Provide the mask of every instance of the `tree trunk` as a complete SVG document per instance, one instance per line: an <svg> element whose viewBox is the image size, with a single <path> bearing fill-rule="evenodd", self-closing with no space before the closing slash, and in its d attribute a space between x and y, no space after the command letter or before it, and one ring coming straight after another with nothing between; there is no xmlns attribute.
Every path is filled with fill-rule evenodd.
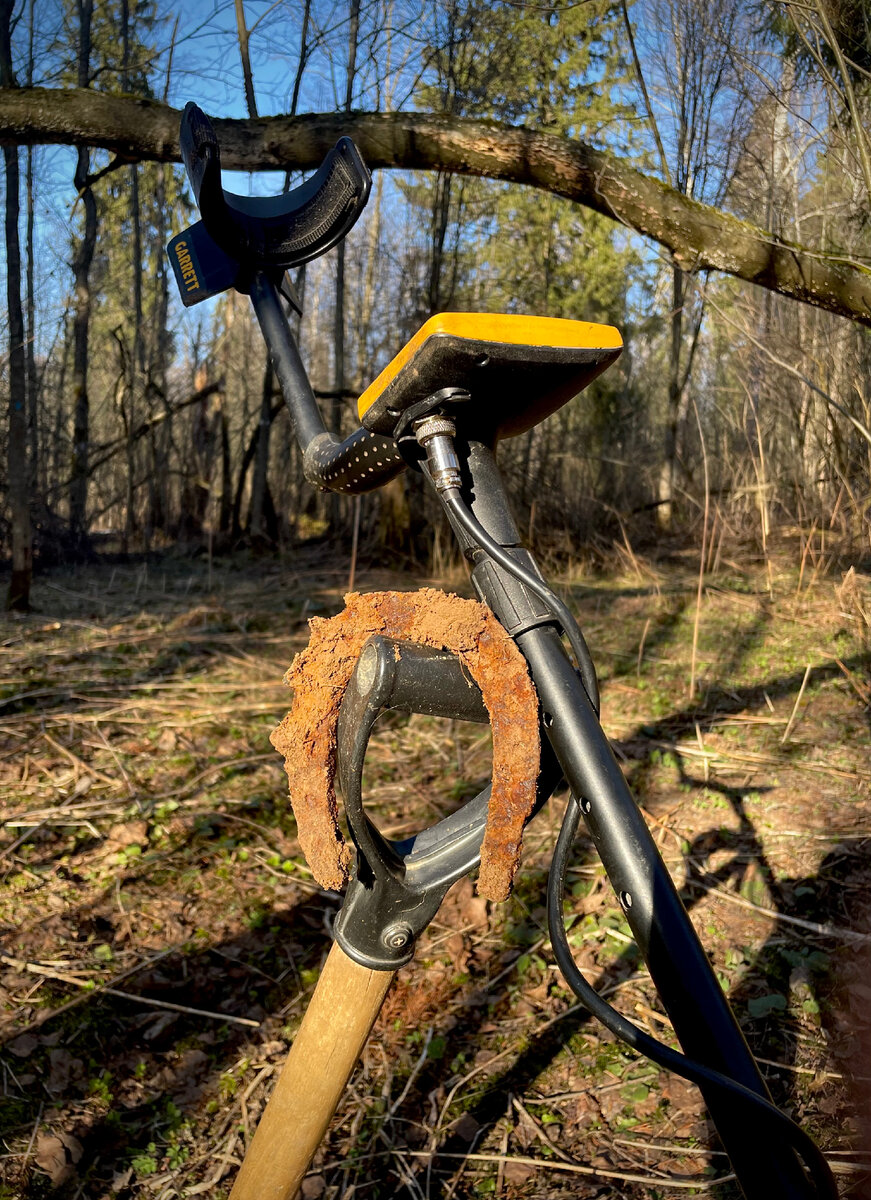
<svg viewBox="0 0 871 1200"><path fill-rule="evenodd" d="M18 147L4 146L6 182L5 229L7 264L7 301L9 336L8 496L11 513L12 569L6 608L22 611L29 611L32 568L32 552L30 518L29 474L27 450L27 394L23 315L21 301L21 263L18 233L19 205L19 176ZM0 19L7 19L4 11Z"/></svg>
<svg viewBox="0 0 871 1200"><path fill-rule="evenodd" d="M35 500L38 490L39 443L39 383L36 365L35 340L36 321L35 316L35 255L34 158L33 147L29 146L27 150L25 178L26 208L26 311L25 322L28 440L30 459L30 489L31 501ZM32 87L34 66L35 0L29 0L27 84Z"/></svg>
<svg viewBox="0 0 871 1200"><path fill-rule="evenodd" d="M167 328L169 305L169 288L166 255L159 252L156 256L156 334L152 344L146 384L147 407L150 415L158 403L168 412L167 377L171 343L171 336ZM168 472L168 449L171 438L171 417L167 417L165 428L155 427L150 434L152 470L148 490L148 513L146 531L148 538L156 530L165 531L169 509ZM162 165L157 168L157 177L155 197L156 223L154 234L156 246L164 247L168 237L166 225L166 175L168 168Z"/></svg>
<svg viewBox="0 0 871 1200"><path fill-rule="evenodd" d="M438 172L435 179L431 216L431 254L427 301L428 315L432 315L442 310L442 281L444 246L448 225L451 201L452 173Z"/></svg>
<svg viewBox="0 0 871 1200"><path fill-rule="evenodd" d="M34 243L35 224L33 164L33 148L28 146L27 151L25 184L26 196L26 324L25 328L27 395L27 414L31 495L35 497L37 489L39 454L39 382L36 364L35 343L36 320L35 315Z"/></svg>
<svg viewBox="0 0 871 1200"><path fill-rule="evenodd" d="M27 391L23 315L21 299L21 260L19 236L20 184L18 146L4 145L4 156L6 192L5 205L6 284L9 339L8 359L9 389L8 460L8 493L11 516L12 570L6 604L9 610L29 611L32 568L32 551L30 517L29 474L27 454ZM0 85L6 88L15 86L11 50L11 28L14 0L0 0Z"/></svg>
<svg viewBox="0 0 871 1200"><path fill-rule="evenodd" d="M146 550L155 531L165 531L168 523L170 502L169 479L169 453L172 442L172 417L168 400L167 377L173 335L168 331L169 289L167 257L163 250L168 240L166 186L168 168L162 164L157 167L155 190L154 220L152 245L155 251L155 335L149 346L145 388L146 409L150 417L159 403L163 408L166 420L151 427L149 441L151 469L148 484L148 507L145 525ZM168 57L164 88L164 102L168 94L178 20L176 16Z"/></svg>
<svg viewBox="0 0 871 1200"><path fill-rule="evenodd" d="M336 274L333 337L333 397L331 403L329 426L334 434L341 436L342 431L343 397L345 386L345 321L344 317L345 283L345 245L343 239L336 248Z"/></svg>
<svg viewBox="0 0 871 1200"><path fill-rule="evenodd" d="M268 474L271 422L271 398L274 386L274 374L271 359L268 355L263 375L260 413L256 436L248 526L250 536L256 543L269 539L266 530L267 521L266 500L268 493ZM249 32L245 23L243 0L235 0L235 9L239 47L243 76L247 110L250 118L256 118L258 114L249 51ZM222 456L222 479L228 476L229 468L226 456ZM222 489L220 525L226 517L226 506ZM240 478L240 485L244 480L244 471ZM226 426L222 425L222 438ZM241 490L238 498L241 505Z"/></svg>
<svg viewBox="0 0 871 1200"><path fill-rule="evenodd" d="M263 415L255 428L244 454L240 466L235 494L232 505L231 522L232 537L237 538L242 533L241 516L242 504L247 473L257 454L263 420ZM266 415L267 429L270 429L277 413L285 407L284 397L280 397Z"/></svg>
<svg viewBox="0 0 871 1200"><path fill-rule="evenodd" d="M219 512L219 533L226 534L231 533L233 512L232 495L231 465L229 427L224 399L221 396L220 417L221 473L221 492Z"/></svg>
<svg viewBox="0 0 871 1200"><path fill-rule="evenodd" d="M300 37L300 52L295 77L290 109L290 116L296 115L300 89L305 68L309 55L308 35L311 11L311 0L304 0L304 6Z"/></svg>
<svg viewBox="0 0 871 1200"><path fill-rule="evenodd" d="M136 454L132 431L137 427L138 403L141 379L144 373L144 354L142 280L142 239L138 167L134 162L129 169L130 183L131 256L133 317L133 340L126 378L125 414L128 433L127 448L127 470L123 548L127 552L137 528L134 500L135 496ZM129 0L121 0L122 69L121 78L122 91L128 93L131 89L129 70L130 34L130 13Z"/></svg>
<svg viewBox="0 0 871 1200"><path fill-rule="evenodd" d="M250 117L257 117L257 110L249 52L249 32L245 23L243 0L235 0L235 11L237 26L237 30L247 109Z"/></svg>
<svg viewBox="0 0 871 1200"><path fill-rule="evenodd" d="M272 416L272 395L274 388L274 375L271 358L268 357L264 375L252 481L249 528L251 539L257 541L265 537L265 519L264 503L267 491L267 484Z"/></svg>
<svg viewBox="0 0 871 1200"><path fill-rule="evenodd" d="M345 359L345 242L343 238L336 248L336 277L333 334L333 389L334 395L331 406L329 426L336 435L342 436L343 406L346 376ZM352 104L359 30L360 0L350 0L348 52L344 111L349 114ZM330 495L330 524L335 531L341 522L343 503L337 492Z"/></svg>
<svg viewBox="0 0 871 1200"><path fill-rule="evenodd" d="M144 366L143 304L142 297L142 242L139 185L139 167L135 164L130 167L130 199L133 314L133 344L130 358L127 394L128 398L127 409L129 429L134 430L137 424L138 402ZM130 439L127 454L127 489L126 493L124 543L127 550L138 528L134 502L134 479L136 472L136 452L134 442Z"/></svg>
<svg viewBox="0 0 871 1200"><path fill-rule="evenodd" d="M74 256L75 298L73 328L74 339L73 362L73 445L71 477L69 495L69 516L72 541L77 552L84 553L88 551L87 508L89 437L88 354L90 321L92 304L90 274L97 237L97 207L89 176L89 153L86 147L79 147L74 184L84 208L84 231ZM91 26L94 0L78 0L78 10L80 34L78 76L80 88L86 88L89 81Z"/></svg>
<svg viewBox="0 0 871 1200"><path fill-rule="evenodd" d="M181 508L179 523L179 538L184 541L199 541L202 537L211 499L216 451L220 438L220 417L219 406L211 392L203 396L202 402L195 407L189 437L189 460L182 485Z"/></svg>
<svg viewBox="0 0 871 1200"><path fill-rule="evenodd" d="M358 363L363 364L368 369L369 365L368 358L373 314L375 310L376 272L379 262L379 254L378 250L380 237L384 174L380 171L375 182L374 194L369 202L368 209L369 228L367 242L366 265L361 289L359 326L357 330L357 351ZM369 380L360 380L362 387Z"/></svg>
<svg viewBox="0 0 871 1200"><path fill-rule="evenodd" d="M336 283L333 338L334 344L334 365L333 384L334 398L332 402L330 426L335 434L341 435L343 394L345 387L345 244L344 239L337 245L336 274ZM350 0L349 32L345 103L344 108L345 113L351 112L356 65L356 60L359 31L360 0Z"/></svg>
<svg viewBox="0 0 871 1200"><path fill-rule="evenodd" d="M89 436L88 350L92 300L90 284L90 271L96 243L97 223L96 199L88 182L89 152L83 148L78 151L75 184L83 203L85 215L84 233L77 248L74 261L75 299L73 325L73 449L69 504L70 527L74 544L79 551L87 550L87 507Z"/></svg>
<svg viewBox="0 0 871 1200"><path fill-rule="evenodd" d="M667 405L663 457L659 477L657 519L661 528L668 528L672 521L681 397L682 393L680 365L683 336L683 317L686 288L684 273L676 263L672 264L672 306Z"/></svg>

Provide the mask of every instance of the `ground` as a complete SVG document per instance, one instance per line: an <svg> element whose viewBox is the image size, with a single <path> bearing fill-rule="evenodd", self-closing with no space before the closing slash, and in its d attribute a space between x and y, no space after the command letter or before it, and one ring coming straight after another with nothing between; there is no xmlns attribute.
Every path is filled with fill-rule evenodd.
<svg viewBox="0 0 871 1200"><path fill-rule="evenodd" d="M290 703L282 675L306 640L308 616L338 611L348 574L311 548L285 560L166 560L47 573L35 581L35 613L0 622L4 670L0 687L0 931L2 1063L0 1197L225 1197L316 982L341 898L315 884L299 852L281 765L267 738ZM786 537L764 564L737 546L699 586L692 552L649 560L626 554L619 570L558 573L559 589L579 615L602 677L603 723L775 1097L824 1147L844 1196L869 1195L866 1116L871 1084L871 768L868 580L844 552ZM640 1059L587 1018L553 966L545 925L544 881L566 797L558 794L527 830L523 862L511 900L494 905L476 896L469 880L455 885L408 967L401 970L302 1193L307 1197L677 1197L707 1191L737 1196L696 1088ZM390 714L370 748L365 785L373 813L392 837L426 825L483 787L489 776L489 733L483 727ZM578 963L604 994L645 1030L671 1042L670 1027L591 845L581 837L576 845L566 910ZM356 580L362 590L439 582L469 595L463 573L442 582L369 571Z"/></svg>

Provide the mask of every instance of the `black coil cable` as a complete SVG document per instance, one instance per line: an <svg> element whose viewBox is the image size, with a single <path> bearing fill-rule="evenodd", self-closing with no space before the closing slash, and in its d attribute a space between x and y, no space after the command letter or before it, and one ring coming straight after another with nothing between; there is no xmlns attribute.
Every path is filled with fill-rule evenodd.
<svg viewBox="0 0 871 1200"><path fill-rule="evenodd" d="M767 1099L727 1076L701 1064L645 1033L606 1002L586 980L575 963L568 941L562 906L565 892L565 876L571 848L581 816L580 804L574 796L570 796L555 848L549 875L547 891L548 927L555 959L570 988L595 1017L620 1039L658 1065L700 1086L712 1087L745 1101L791 1145L803 1161L820 1197L826 1200L837 1200L838 1194L830 1169L821 1152L809 1135Z"/></svg>
<svg viewBox="0 0 871 1200"><path fill-rule="evenodd" d="M598 714L600 706L598 683L594 665L584 637L568 608L544 581L525 568L502 546L489 535L464 502L458 488L448 488L439 493L446 507L470 536L490 557L521 582L545 604L560 625L574 653L583 685L594 711Z"/></svg>
<svg viewBox="0 0 871 1200"><path fill-rule="evenodd" d="M838 1200L838 1192L828 1163L810 1136L766 1098L727 1076L694 1060L645 1033L605 1001L587 981L576 965L569 946L563 912L566 873L571 847L582 815L577 797L570 796L555 848L547 886L548 927L555 959L568 985L592 1015L621 1040L656 1064L699 1086L716 1089L744 1101L794 1149L804 1164L821 1200ZM480 548L542 600L552 613L571 645L586 692L597 715L599 710L599 693L594 666L584 638L568 608L543 581L527 570L489 535L464 502L457 488L448 488L440 494L451 514Z"/></svg>

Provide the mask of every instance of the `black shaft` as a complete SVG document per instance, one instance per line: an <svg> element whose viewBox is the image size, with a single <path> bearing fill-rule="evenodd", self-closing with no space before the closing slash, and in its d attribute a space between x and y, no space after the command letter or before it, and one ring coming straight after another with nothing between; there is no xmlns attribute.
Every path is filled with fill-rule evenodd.
<svg viewBox="0 0 871 1200"><path fill-rule="evenodd" d="M297 438L303 450L317 437L327 431L297 347L284 314L276 287L267 275L262 272L255 275L250 292L251 299L264 339L271 354L277 378L290 412Z"/></svg>
<svg viewBox="0 0 871 1200"><path fill-rule="evenodd" d="M767 1098L768 1091L649 831L633 799L576 672L567 659L555 630L539 627L517 638L538 689L543 712L553 718L547 734L574 794L582 798L585 821L683 1049L691 1057L726 1074ZM739 1102L711 1091L704 1097L748 1200L804 1200L815 1195L790 1146L773 1144L770 1127L753 1121Z"/></svg>
<svg viewBox="0 0 871 1200"><path fill-rule="evenodd" d="M274 283L266 273L255 274L251 287L252 303L292 420L296 436L303 454L303 472L308 482L321 489L357 495L375 489L405 470L406 464L393 441L359 427L343 440L327 430Z"/></svg>
<svg viewBox="0 0 871 1200"><path fill-rule="evenodd" d="M536 685L550 741L572 791L581 799L587 826L684 1051L691 1057L730 1076L765 1098L769 1093L651 835L632 796L579 677L567 657L555 626L542 624L515 635ZM709 1090L704 1097L747 1200L812 1200L815 1192L789 1145L775 1142L768 1127L750 1118L739 1102ZM490 447L474 444L468 459L469 478L466 490L478 519L501 544L516 545L519 539ZM504 592L496 589L488 596L485 582L482 595L498 611Z"/></svg>

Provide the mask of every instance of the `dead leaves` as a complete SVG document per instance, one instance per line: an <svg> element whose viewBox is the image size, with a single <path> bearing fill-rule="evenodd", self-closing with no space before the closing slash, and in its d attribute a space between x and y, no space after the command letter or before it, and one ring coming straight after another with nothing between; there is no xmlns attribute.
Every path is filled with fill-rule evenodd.
<svg viewBox="0 0 871 1200"><path fill-rule="evenodd" d="M148 823L144 821L133 821L114 825L109 830L103 848L107 852L117 852L132 846L145 847L148 843Z"/></svg>
<svg viewBox="0 0 871 1200"><path fill-rule="evenodd" d="M34 1159L39 1169L49 1176L52 1187L58 1187L73 1177L76 1166L81 1160L83 1152L82 1144L72 1135L62 1131L57 1134L43 1135L38 1139Z"/></svg>
<svg viewBox="0 0 871 1200"><path fill-rule="evenodd" d="M18 1058L25 1059L40 1045L40 1040L31 1034L23 1034L6 1044L6 1049Z"/></svg>
<svg viewBox="0 0 871 1200"><path fill-rule="evenodd" d="M67 1049L55 1048L49 1051L49 1072L46 1084L48 1091L55 1096L62 1096L68 1091L70 1084L81 1079L84 1071L84 1065L81 1059L73 1056Z"/></svg>

